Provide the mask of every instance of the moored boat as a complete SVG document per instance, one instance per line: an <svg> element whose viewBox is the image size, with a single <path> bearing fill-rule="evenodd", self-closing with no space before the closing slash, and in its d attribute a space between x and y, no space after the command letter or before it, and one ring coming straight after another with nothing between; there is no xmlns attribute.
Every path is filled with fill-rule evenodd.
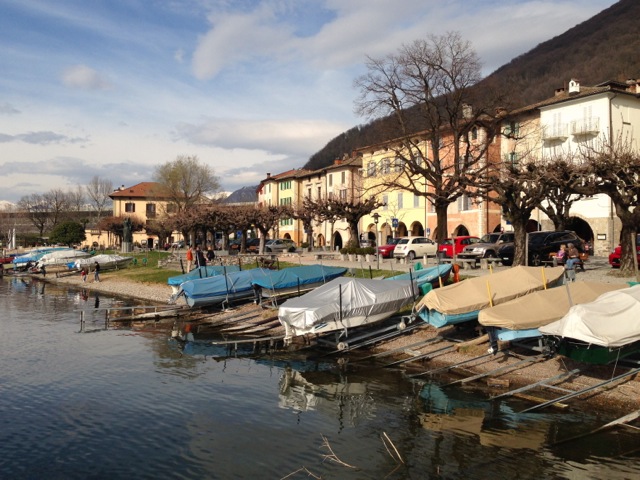
<svg viewBox="0 0 640 480"><path fill-rule="evenodd" d="M268 271L260 268L255 268L241 271L232 272L211 277L199 279L188 280L182 283L177 294L172 295L170 302L175 301L179 296L184 295L186 303L191 307L200 307L214 305L222 303L226 301L246 299L254 296L253 282L257 279L266 277Z"/></svg>
<svg viewBox="0 0 640 480"><path fill-rule="evenodd" d="M541 337L539 327L543 326L560 319L568 312L571 306L591 302L604 293L624 288L623 284L613 284L597 282L571 282L562 287L537 291L501 304L481 310L478 316L479 323L487 329L492 340L510 341L514 340Z"/></svg>
<svg viewBox="0 0 640 480"><path fill-rule="evenodd" d="M385 280L415 280L417 284L419 291L424 294L432 287L434 288L445 285L450 275L452 268L452 264L440 264L434 266L386 278ZM426 287L428 283L431 287Z"/></svg>
<svg viewBox="0 0 640 480"><path fill-rule="evenodd" d="M640 351L640 286L633 286L601 294L598 298L591 302L573 306L561 319L539 328L547 344L553 351L573 359L589 363L605 364Z"/></svg>
<svg viewBox="0 0 640 480"><path fill-rule="evenodd" d="M96 262L100 265L100 270L106 270L124 268L128 266L133 261L133 257L127 257L114 254L100 254L94 256L80 259L73 262L73 269L81 270L81 269L86 267L87 271L92 271Z"/></svg>
<svg viewBox="0 0 640 480"><path fill-rule="evenodd" d="M172 294L177 294L179 290L180 285L186 281L199 279L217 276L222 274L240 271L240 267L237 265L230 265L226 266L220 265L210 266L198 267L187 273L175 276L169 278L167 282L172 289Z"/></svg>
<svg viewBox="0 0 640 480"><path fill-rule="evenodd" d="M290 342L294 337L310 334L323 334L335 331L346 331L352 328L379 322L390 317L405 306L413 303L417 290L416 281L400 280L389 282L379 280L339 277L304 295L285 301L279 308L278 318L285 329L285 341Z"/></svg>
<svg viewBox="0 0 640 480"><path fill-rule="evenodd" d="M266 277L257 279L253 282L255 287L261 289L260 296L269 298L307 292L338 277L343 275L347 272L347 268L326 266L315 264L287 268L277 271L270 271Z"/></svg>
<svg viewBox="0 0 640 480"><path fill-rule="evenodd" d="M428 292L416 306L417 315L428 323L438 328L477 319L480 310L503 303L541 289L558 285L563 281L564 267L556 267L548 268L517 266L504 271L471 278Z"/></svg>

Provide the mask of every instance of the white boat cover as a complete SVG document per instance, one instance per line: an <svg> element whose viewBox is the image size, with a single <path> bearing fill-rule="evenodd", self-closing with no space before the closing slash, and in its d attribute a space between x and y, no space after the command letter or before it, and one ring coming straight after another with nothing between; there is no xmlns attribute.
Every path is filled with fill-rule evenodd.
<svg viewBox="0 0 640 480"><path fill-rule="evenodd" d="M81 250L77 250L69 248L69 249L58 250L47 253L41 257L38 261L38 265L43 265L47 266L52 265L57 265L61 264L70 263L78 259L83 258L89 257L90 253Z"/></svg>
<svg viewBox="0 0 640 480"><path fill-rule="evenodd" d="M440 288L429 291L416 306L417 312L424 308L450 315L467 313L487 308L492 304L496 305L541 289L546 285L555 285L563 279L564 267L554 267L550 268L517 266L503 271L471 278ZM488 301L491 295L492 302Z"/></svg>
<svg viewBox="0 0 640 480"><path fill-rule="evenodd" d="M548 324L561 318L568 312L572 305L584 304L593 301L604 293L624 288L624 284L611 284L595 282L573 282L562 286L534 292L499 305L481 310L478 317L479 323L484 326L489 326L515 330L522 330L536 328Z"/></svg>
<svg viewBox="0 0 640 480"><path fill-rule="evenodd" d="M612 348L621 347L640 340L640 285L605 293L592 302L574 306L569 311L563 318L538 329L542 334L574 339L595 345Z"/></svg>
<svg viewBox="0 0 640 480"><path fill-rule="evenodd" d="M413 303L413 292L417 292L417 286L415 282L404 280L391 281L338 277L306 294L286 301L280 306L278 316L281 323L290 327L299 332L306 332L321 324L336 322L345 328L370 323L369 319L382 320L389 317L406 305Z"/></svg>
<svg viewBox="0 0 640 480"><path fill-rule="evenodd" d="M85 267L92 271L95 262L98 262L102 269L105 269L124 266L133 260L133 257L126 257L115 254L99 254L94 256L80 259L75 261L73 266L79 270Z"/></svg>

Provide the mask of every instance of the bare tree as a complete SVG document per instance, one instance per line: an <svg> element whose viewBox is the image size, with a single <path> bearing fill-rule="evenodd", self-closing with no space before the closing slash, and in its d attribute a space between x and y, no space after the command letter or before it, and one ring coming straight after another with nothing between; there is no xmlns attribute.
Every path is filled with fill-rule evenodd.
<svg viewBox="0 0 640 480"><path fill-rule="evenodd" d="M113 191L113 185L111 181L102 178L98 176L94 176L85 188L87 194L97 214L98 221L104 214L107 209L107 205L111 200L109 196Z"/></svg>
<svg viewBox="0 0 640 480"><path fill-rule="evenodd" d="M196 156L184 156L179 156L173 161L158 166L154 175L155 181L161 185L164 194L168 195L169 199L176 207L178 215L206 199L204 195L216 193L219 189L219 180L209 166L201 164Z"/></svg>
<svg viewBox="0 0 640 480"><path fill-rule="evenodd" d="M78 185L74 190L70 189L67 193L70 211L76 212L80 212L85 210L85 203L86 205L84 190L82 186Z"/></svg>
<svg viewBox="0 0 640 480"><path fill-rule="evenodd" d="M487 154L495 134L494 108L483 107L474 96L472 86L481 79L481 65L478 57L469 42L464 41L458 33L449 33L442 36L433 36L402 47L399 52L380 59L368 58L367 65L368 72L354 81L360 91L355 110L361 115L371 117L387 116L394 121L398 138L388 144L390 156L377 166L363 165L369 180L369 193L375 194L386 189L401 189L426 198L434 205L437 216L437 236L439 242L447 236L447 207L464 194L471 183L487 166Z"/></svg>
<svg viewBox="0 0 640 480"><path fill-rule="evenodd" d="M70 209L70 201L68 193L60 189L52 189L44 194L43 196L49 207L51 214L50 219L51 227L55 227L59 224L61 220L67 216Z"/></svg>
<svg viewBox="0 0 640 480"><path fill-rule="evenodd" d="M350 238L350 243L358 242L359 235L358 226L360 219L383 205L374 196L359 202L354 202L333 198L315 201L311 200L305 200L307 208L311 209L316 212L318 221L322 222L326 221L333 224L340 219L346 221L349 226Z"/></svg>
<svg viewBox="0 0 640 480"><path fill-rule="evenodd" d="M44 195L38 194L32 194L27 196L23 196L18 203L19 209L25 212L28 218L38 231L40 237L44 237L44 232L51 218L51 211L47 200Z"/></svg>
<svg viewBox="0 0 640 480"><path fill-rule="evenodd" d="M584 173L586 179L584 189L586 194L595 191L608 195L613 203L616 213L622 224L621 239L622 253L620 267L621 272L628 274L637 271L637 262L635 241L640 225L640 155L633 139L622 134L610 141L603 138L584 148L581 152L585 158Z"/></svg>

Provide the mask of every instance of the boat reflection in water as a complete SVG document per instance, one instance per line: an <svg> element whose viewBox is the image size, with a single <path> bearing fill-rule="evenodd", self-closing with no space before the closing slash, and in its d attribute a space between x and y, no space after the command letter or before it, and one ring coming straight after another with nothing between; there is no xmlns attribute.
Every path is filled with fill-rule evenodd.
<svg viewBox="0 0 640 480"><path fill-rule="evenodd" d="M474 436L478 438L480 445L513 449L527 449L538 450L546 444L549 424L542 415L534 415L526 416L517 414L505 403L494 401L484 401L478 398L477 394L472 395L460 389L445 389L434 383L426 384L420 393L426 412L419 415L421 425L426 429L436 432L449 432L464 435Z"/></svg>

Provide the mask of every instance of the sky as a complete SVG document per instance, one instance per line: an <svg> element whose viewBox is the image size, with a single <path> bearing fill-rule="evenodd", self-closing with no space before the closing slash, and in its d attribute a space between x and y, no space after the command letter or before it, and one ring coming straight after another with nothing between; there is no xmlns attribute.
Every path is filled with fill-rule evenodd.
<svg viewBox="0 0 640 480"><path fill-rule="evenodd" d="M184 155L195 156L218 176L223 192L257 184L269 174L303 167L309 158L340 133L371 120L354 114L355 79L365 72L366 57L382 57L415 40L454 31L470 42L483 62L483 76L614 4L612 0L263 0L0 0L0 201L18 202L21 197L54 189L75 190L97 176L112 181L114 188L152 180L156 167Z"/></svg>

